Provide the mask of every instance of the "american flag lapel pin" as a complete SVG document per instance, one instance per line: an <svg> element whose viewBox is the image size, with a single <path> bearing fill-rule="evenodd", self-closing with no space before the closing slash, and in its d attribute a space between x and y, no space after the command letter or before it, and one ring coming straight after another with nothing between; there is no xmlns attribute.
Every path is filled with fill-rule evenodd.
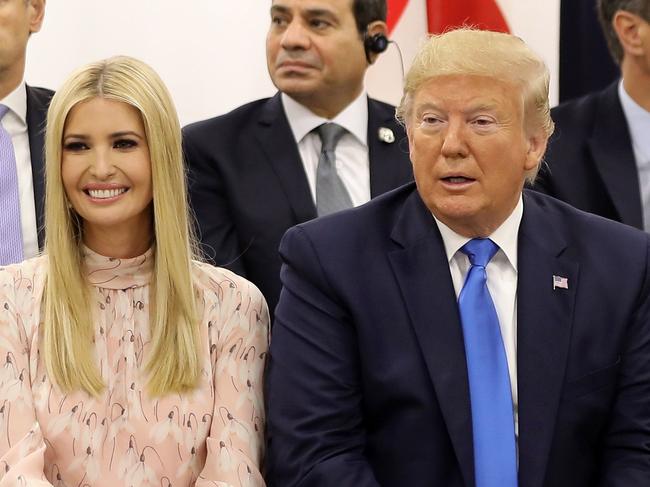
<svg viewBox="0 0 650 487"><path fill-rule="evenodd" d="M558 289L567 289L567 291L569 287L568 284L568 278L560 276L554 275L553 276L553 290Z"/></svg>

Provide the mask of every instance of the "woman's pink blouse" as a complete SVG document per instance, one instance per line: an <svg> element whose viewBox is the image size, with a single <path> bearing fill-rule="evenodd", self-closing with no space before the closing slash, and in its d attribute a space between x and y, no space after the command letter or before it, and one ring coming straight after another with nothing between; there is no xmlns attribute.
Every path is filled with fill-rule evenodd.
<svg viewBox="0 0 650 487"><path fill-rule="evenodd" d="M132 259L107 258L85 249L85 259L95 331L94 348L96 362L106 385L103 394L94 398L83 392L63 393L50 381L40 354L42 305L47 256L0 269L0 486L176 486L265 486L259 470L263 453L264 419L262 379L268 345L268 310L263 297L255 286L230 271L195 262L192 269L200 321L202 373L199 385L192 393L152 397L147 393L145 367L150 358L150 282L153 268L152 251Z"/></svg>

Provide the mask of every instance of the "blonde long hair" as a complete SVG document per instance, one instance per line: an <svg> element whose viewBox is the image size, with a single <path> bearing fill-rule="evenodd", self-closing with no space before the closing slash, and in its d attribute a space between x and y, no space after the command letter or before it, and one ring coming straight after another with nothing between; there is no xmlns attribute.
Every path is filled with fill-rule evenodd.
<svg viewBox="0 0 650 487"><path fill-rule="evenodd" d="M82 249L83 227L79 217L68 205L61 177L62 141L66 120L71 109L80 102L98 97L119 101L137 108L141 114L148 143L152 169L154 247L154 268L152 280L150 326L151 334L150 357L146 367L150 392L155 395L191 390L197 384L200 373L198 317L191 273L191 261L196 247L189 223L185 175L182 157L180 126L171 96L158 75L145 63L130 57L120 56L90 64L75 71L53 97L48 112L46 134L46 239L45 248L48 258L43 327L43 357L49 377L64 391L83 390L97 396L105 387L97 366L92 345L94 330L90 308L89 286L76 284L84 281Z"/></svg>

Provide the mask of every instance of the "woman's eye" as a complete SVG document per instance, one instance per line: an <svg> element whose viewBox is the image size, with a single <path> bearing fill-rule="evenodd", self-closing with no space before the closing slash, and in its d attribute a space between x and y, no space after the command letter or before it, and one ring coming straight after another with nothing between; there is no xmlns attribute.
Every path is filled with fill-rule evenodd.
<svg viewBox="0 0 650 487"><path fill-rule="evenodd" d="M119 139L114 142L113 147L117 149L129 149L137 146L138 145L136 141L129 139Z"/></svg>
<svg viewBox="0 0 650 487"><path fill-rule="evenodd" d="M65 143L64 148L65 151L76 152L82 151L88 149L88 147L84 142L77 141L73 142Z"/></svg>

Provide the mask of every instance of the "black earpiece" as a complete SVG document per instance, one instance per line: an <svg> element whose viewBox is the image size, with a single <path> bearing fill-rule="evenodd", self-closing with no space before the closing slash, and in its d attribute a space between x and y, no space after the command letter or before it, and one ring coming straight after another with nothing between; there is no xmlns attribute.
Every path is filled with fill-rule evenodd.
<svg viewBox="0 0 650 487"><path fill-rule="evenodd" d="M387 48L390 41L388 39L385 35L381 33L375 34L370 36L367 31L364 35L364 47L367 61L371 64L371 53L378 54L384 52Z"/></svg>

